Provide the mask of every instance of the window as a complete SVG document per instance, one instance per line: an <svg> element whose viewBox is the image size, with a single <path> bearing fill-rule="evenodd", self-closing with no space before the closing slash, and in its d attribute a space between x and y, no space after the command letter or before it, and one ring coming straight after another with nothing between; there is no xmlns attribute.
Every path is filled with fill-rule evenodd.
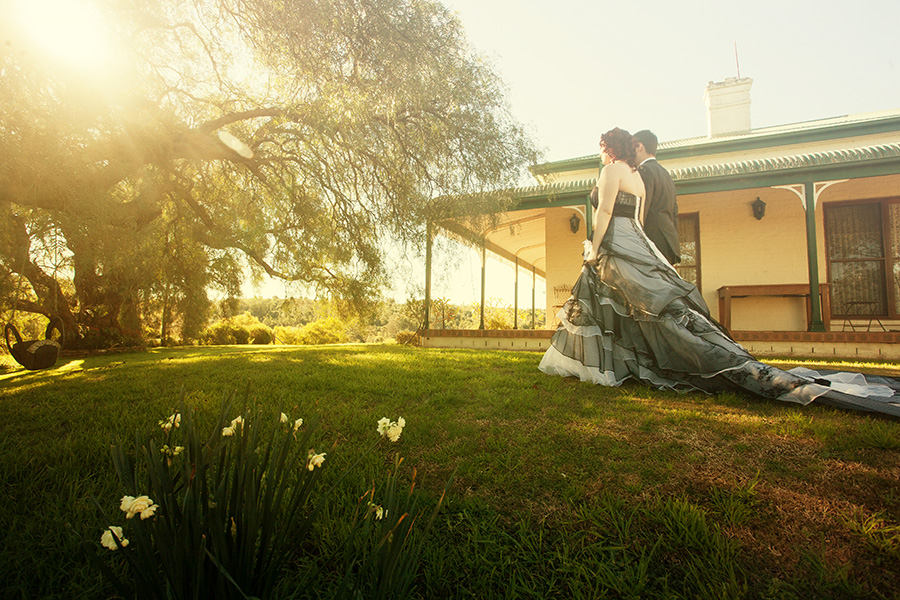
<svg viewBox="0 0 900 600"><path fill-rule="evenodd" d="M678 219L678 229L681 261L675 266L678 273L681 278L696 285L702 292L700 277L699 218L699 213L679 214Z"/></svg>
<svg viewBox="0 0 900 600"><path fill-rule="evenodd" d="M826 204L824 208L827 263L831 288L833 314L837 316L871 316L896 317L900 311L900 199L843 204Z"/></svg>

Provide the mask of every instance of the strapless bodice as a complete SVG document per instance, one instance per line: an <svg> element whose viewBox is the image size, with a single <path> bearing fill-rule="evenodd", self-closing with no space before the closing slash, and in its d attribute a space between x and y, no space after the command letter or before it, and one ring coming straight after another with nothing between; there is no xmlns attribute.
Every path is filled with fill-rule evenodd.
<svg viewBox="0 0 900 600"><path fill-rule="evenodd" d="M637 210L640 204L640 198L633 194L626 192L620 190L615 199L613 211L613 216L620 216L630 218L636 218L637 214Z"/></svg>

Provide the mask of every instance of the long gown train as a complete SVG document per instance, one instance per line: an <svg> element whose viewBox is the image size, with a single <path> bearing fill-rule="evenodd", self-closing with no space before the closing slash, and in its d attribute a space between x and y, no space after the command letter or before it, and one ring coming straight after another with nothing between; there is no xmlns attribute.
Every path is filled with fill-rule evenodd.
<svg viewBox="0 0 900 600"><path fill-rule="evenodd" d="M727 331L710 317L709 310L697 287L683 280L645 235L636 217L641 202L634 195L619 192L611 221L602 242L596 270L586 265L572 289L572 295L559 312L560 324L538 368L551 375L572 376L606 386L617 386L631 377L658 388L711 393L740 389L764 397L806 405L811 402L900 416L900 380L854 373L816 371L800 368L787 371L759 362L731 338Z"/></svg>

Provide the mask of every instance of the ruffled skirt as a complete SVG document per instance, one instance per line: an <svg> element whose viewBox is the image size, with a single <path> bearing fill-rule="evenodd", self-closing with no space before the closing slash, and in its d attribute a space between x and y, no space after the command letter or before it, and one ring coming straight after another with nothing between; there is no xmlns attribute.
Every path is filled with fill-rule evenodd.
<svg viewBox="0 0 900 600"><path fill-rule="evenodd" d="M623 217L613 217L603 242L596 270L586 265L572 289L572 295L559 312L560 324L538 368L551 375L572 376L604 386L617 386L629 379L639 380L660 389L714 393L730 390L742 390L756 395L805 405L813 401L839 407L900 415L900 380L854 373L818 372L807 369L782 370L758 361L731 338L727 331L712 319L707 306L696 286L682 280L648 239L636 220Z"/></svg>

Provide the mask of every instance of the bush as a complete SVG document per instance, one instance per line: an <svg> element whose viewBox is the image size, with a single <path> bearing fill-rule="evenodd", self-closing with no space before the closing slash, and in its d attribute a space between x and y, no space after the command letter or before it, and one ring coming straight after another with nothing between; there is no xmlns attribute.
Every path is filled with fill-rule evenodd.
<svg viewBox="0 0 900 600"><path fill-rule="evenodd" d="M417 333L413 331L406 330L402 330L396 334L395 339L399 344L405 344L410 343L415 344Z"/></svg>
<svg viewBox="0 0 900 600"><path fill-rule="evenodd" d="M252 327L249 332L251 344L262 345L271 344L273 341L273 330L269 327L263 324L259 324L259 325Z"/></svg>
<svg viewBox="0 0 900 600"><path fill-rule="evenodd" d="M330 317L309 323L302 328L302 343L309 345L340 343L347 341L347 337L343 323L338 319L334 317Z"/></svg>
<svg viewBox="0 0 900 600"><path fill-rule="evenodd" d="M235 334L238 329L230 320L223 320L211 325L201 332L200 337L201 343L208 345L224 345L237 344L238 342Z"/></svg>
<svg viewBox="0 0 900 600"><path fill-rule="evenodd" d="M206 328L200 335L201 343L211 345L246 344L250 343L257 344L267 344L272 343L273 335L272 329L262 323L248 312L244 314L222 320Z"/></svg>
<svg viewBox="0 0 900 600"><path fill-rule="evenodd" d="M274 335L276 343L290 345L298 345L303 344L303 336L302 329L298 327L276 326L274 331Z"/></svg>

